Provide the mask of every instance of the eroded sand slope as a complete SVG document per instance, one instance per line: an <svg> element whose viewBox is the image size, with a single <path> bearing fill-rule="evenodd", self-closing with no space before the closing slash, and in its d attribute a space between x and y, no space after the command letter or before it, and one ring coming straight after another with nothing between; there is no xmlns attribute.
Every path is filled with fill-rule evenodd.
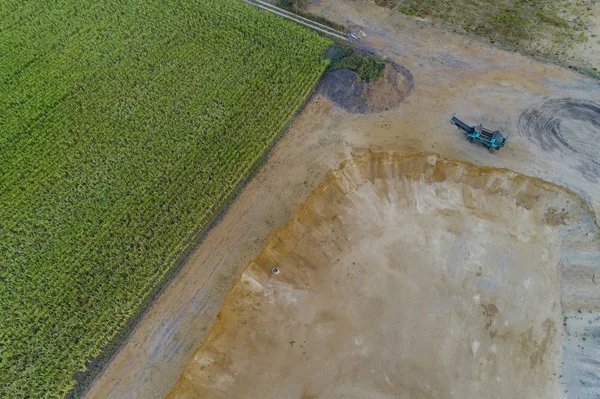
<svg viewBox="0 0 600 399"><path fill-rule="evenodd" d="M483 168L433 155L399 156L368 153L344 162L309 198L285 226L274 235L258 259L250 263L227 297L217 325L190 361L169 398L422 398L559 398L577 380L576 392L594 395L593 372L599 365L586 360L598 341L588 340L586 351L567 345L567 355L562 353L563 343L572 338L564 332L564 315L584 313L592 319L599 310L600 294L593 281L600 245L592 212L582 199L561 187L503 169ZM598 321L580 328L598 328ZM578 380L590 377L588 388ZM565 356L571 364L560 367Z"/></svg>

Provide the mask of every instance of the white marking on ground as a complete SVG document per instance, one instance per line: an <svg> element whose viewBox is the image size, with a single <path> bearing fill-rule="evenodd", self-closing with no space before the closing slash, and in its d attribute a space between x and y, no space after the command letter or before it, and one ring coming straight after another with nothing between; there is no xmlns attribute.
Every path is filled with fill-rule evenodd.
<svg viewBox="0 0 600 399"><path fill-rule="evenodd" d="M475 356L479 348L480 344L477 340L474 340L472 344L472 351L474 356Z"/></svg>

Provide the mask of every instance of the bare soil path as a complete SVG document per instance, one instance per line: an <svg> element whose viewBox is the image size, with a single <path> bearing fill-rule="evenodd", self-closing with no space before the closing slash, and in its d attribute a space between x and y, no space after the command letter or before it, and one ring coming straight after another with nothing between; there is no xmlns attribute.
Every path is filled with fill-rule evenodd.
<svg viewBox="0 0 600 399"><path fill-rule="evenodd" d="M438 153L446 158L464 160L480 165L503 167L565 186L583 196L598 214L600 210L600 172L592 160L600 158L596 145L585 145L600 137L600 132L586 119L560 114L559 119L568 119L567 123L558 123L560 136L565 143L558 147L542 145L545 141L519 128L522 114L531 107L542 106L550 101L569 99L586 104L600 103L600 86L596 81L555 66L543 64L522 56L492 48L476 40L434 28L422 26L396 12L378 7L365 1L353 2L324 0L310 10L343 24L360 26L368 35L361 43L405 66L414 76L415 85L410 95L397 108L377 114L348 114L317 94L275 148L269 160L243 191L219 224L214 228L143 318L124 346L87 393L86 398L162 398L175 385L187 361L205 337L222 305L224 297L250 260L256 257L274 231L288 220L293 211L323 179L328 170L362 149L392 150L402 155L425 151ZM447 122L454 112L467 121L501 129L510 136L509 146L491 156L486 149L470 143Z"/></svg>

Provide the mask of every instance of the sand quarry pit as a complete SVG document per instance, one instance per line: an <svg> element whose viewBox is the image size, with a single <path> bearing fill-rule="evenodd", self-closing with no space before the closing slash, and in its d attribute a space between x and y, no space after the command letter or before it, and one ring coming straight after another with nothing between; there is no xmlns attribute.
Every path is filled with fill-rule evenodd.
<svg viewBox="0 0 600 399"><path fill-rule="evenodd" d="M591 211L581 198L561 187L503 169L485 168L426 154L402 157L387 153L365 153L342 163L294 214L288 223L273 236L259 257L249 265L227 296L219 319L202 346L189 361L181 378L167 398L374 398L569 398L568 390L582 395L596 395L600 332L599 315L600 293L593 279L600 255L597 224ZM589 334L583 342L578 334Z"/></svg>

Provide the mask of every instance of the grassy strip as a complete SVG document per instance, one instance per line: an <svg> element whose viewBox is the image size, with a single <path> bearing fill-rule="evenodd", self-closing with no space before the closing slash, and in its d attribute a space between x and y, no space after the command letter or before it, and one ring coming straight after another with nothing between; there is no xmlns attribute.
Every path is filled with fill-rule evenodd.
<svg viewBox="0 0 600 399"><path fill-rule="evenodd" d="M231 0L199 0L176 4L157 1L89 1L67 3L5 1L0 8L5 30L0 38L0 78L5 88L0 97L4 113L0 123L0 310L0 398L63 397L73 386L75 373L85 371L87 361L99 356L139 310L166 275L190 249L195 240L233 195L315 84L328 63L321 55L331 42L295 24Z"/></svg>
<svg viewBox="0 0 600 399"><path fill-rule="evenodd" d="M465 33L475 34L501 46L517 49L527 54L589 69L593 72L592 66L578 61L571 51L576 46L588 41L589 34L585 21L594 0L584 0L559 2L548 0L374 0L378 5L393 8L407 15L426 18Z"/></svg>
<svg viewBox="0 0 600 399"><path fill-rule="evenodd" d="M330 27L342 32L346 32L346 26L333 22L326 18L306 11L306 0L276 0L275 5L286 10L299 15L303 17L314 21Z"/></svg>

